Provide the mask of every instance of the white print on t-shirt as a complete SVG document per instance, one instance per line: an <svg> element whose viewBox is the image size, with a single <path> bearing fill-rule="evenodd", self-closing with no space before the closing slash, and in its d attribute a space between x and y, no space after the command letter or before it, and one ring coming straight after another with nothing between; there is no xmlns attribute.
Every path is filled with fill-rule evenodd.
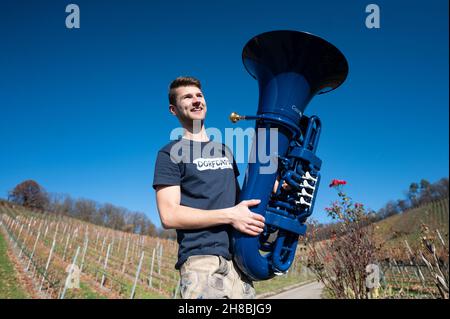
<svg viewBox="0 0 450 319"><path fill-rule="evenodd" d="M227 169L231 169L233 168L228 158L224 157L220 157L222 158L198 158L193 161L194 164L196 164L197 170L201 171L208 170Z"/></svg>

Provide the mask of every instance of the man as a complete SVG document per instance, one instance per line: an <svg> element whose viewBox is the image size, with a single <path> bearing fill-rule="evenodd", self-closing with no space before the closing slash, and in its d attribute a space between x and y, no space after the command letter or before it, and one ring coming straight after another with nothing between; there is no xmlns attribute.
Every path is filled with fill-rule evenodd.
<svg viewBox="0 0 450 319"><path fill-rule="evenodd" d="M234 265L230 248L230 236L231 227L247 235L258 236L263 230L265 217L251 212L249 207L259 204L260 200L249 200L238 203L239 187L237 180L239 173L230 150L225 145L208 140L204 124L207 108L199 80L191 77L179 77L172 82L169 89L169 110L172 115L176 116L184 130L182 138L166 145L159 151L155 167L153 186L156 191L157 205L163 227L167 229L176 229L179 247L178 258L175 268L180 270L181 280L181 298L254 298L255 292L252 282Z"/></svg>

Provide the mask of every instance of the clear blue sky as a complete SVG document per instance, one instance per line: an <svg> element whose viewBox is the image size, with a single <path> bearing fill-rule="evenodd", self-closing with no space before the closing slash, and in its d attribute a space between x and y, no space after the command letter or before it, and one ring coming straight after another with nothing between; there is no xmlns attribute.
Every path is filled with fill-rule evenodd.
<svg viewBox="0 0 450 319"><path fill-rule="evenodd" d="M180 75L192 75L201 79L208 105L207 127L230 128L228 116L233 110L245 114L255 114L258 97L257 83L244 69L241 59L242 48L250 38L262 32L279 29L303 30L319 35L338 47L348 59L350 71L346 82L334 92L314 98L306 110L307 115L317 114L324 125L317 153L323 160L322 172L323 182L319 191L314 217L321 221L328 221L324 209L337 196L327 185L332 178L346 179L348 195L376 210L389 200L401 198L411 182L425 178L432 182L448 175L449 153L449 97L448 0L418 1L304 1L300 0L254 1L114 1L82 0L64 1L32 1L8 0L0 2L0 197L7 197L7 191L25 179L35 179L50 192L58 192L110 203L146 213L156 225L160 225L151 184L157 150L169 141L169 132L179 124L168 112L167 88L170 81ZM365 6L371 3L377 3L381 10L381 29L365 28ZM78 4L81 11L81 28L69 30L65 26L65 7L70 3ZM242 182L246 165L240 165ZM254 123L240 123L245 129Z"/></svg>

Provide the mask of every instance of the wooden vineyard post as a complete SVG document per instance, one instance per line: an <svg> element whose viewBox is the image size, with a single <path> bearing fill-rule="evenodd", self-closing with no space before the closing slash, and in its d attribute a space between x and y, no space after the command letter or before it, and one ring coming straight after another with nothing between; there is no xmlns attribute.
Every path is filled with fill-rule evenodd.
<svg viewBox="0 0 450 319"><path fill-rule="evenodd" d="M19 233L17 239L14 244L14 247L17 247L17 243L19 242L21 233L22 233L23 227L23 223L20 228Z"/></svg>
<svg viewBox="0 0 450 319"><path fill-rule="evenodd" d="M19 222L20 221L11 218L11 226L9 226L9 229L11 229L11 231L14 231L14 226L16 226Z"/></svg>
<svg viewBox="0 0 450 319"><path fill-rule="evenodd" d="M70 238L70 232L68 232L68 233L65 246L63 254L62 259L65 260L66 252Z"/></svg>
<svg viewBox="0 0 450 319"><path fill-rule="evenodd" d="M60 299L64 299L69 283L72 278L72 274L75 268L77 259L80 249L80 247L78 246L72 263L69 270L68 275L65 282L64 289L61 295Z"/></svg>
<svg viewBox="0 0 450 319"><path fill-rule="evenodd" d="M133 299L135 294L135 290L136 288L137 282L139 278L140 273L143 261L144 255L144 251L142 251L138 267L135 278L134 283L130 297L130 299Z"/></svg>
<svg viewBox="0 0 450 319"><path fill-rule="evenodd" d="M42 231L41 230L42 225L43 221L41 219L41 221L38 228L38 232Z"/></svg>
<svg viewBox="0 0 450 319"><path fill-rule="evenodd" d="M107 252L105 260L103 269L103 273L101 281L101 286L103 287L106 276L106 272L108 261L109 256L110 252L111 244L112 243L108 244Z"/></svg>
<svg viewBox="0 0 450 319"><path fill-rule="evenodd" d="M131 235L130 238L131 236L130 240L131 244L130 242L131 245L130 250L130 260L133 260L134 258L135 253L134 252L135 245L133 239Z"/></svg>
<svg viewBox="0 0 450 319"><path fill-rule="evenodd" d="M128 255L130 240L128 239L127 245L125 253L124 261L123 262L122 273L126 272L125 271L126 264Z"/></svg>
<svg viewBox="0 0 450 319"><path fill-rule="evenodd" d="M103 253L106 240L106 236L105 235L102 245L101 250L99 256L98 262L100 263L101 257L101 253Z"/></svg>
<svg viewBox="0 0 450 319"><path fill-rule="evenodd" d="M61 242L62 242L66 232L67 227L67 223L66 225L65 223L63 231L61 238Z"/></svg>
<svg viewBox="0 0 450 319"><path fill-rule="evenodd" d="M399 273L401 282L402 282L401 286L402 290L406 284L407 280L407 278L405 278L404 272L402 270L399 266L398 263L397 263L395 258L393 258L393 262L397 269L398 273Z"/></svg>
<svg viewBox="0 0 450 319"><path fill-rule="evenodd" d="M97 235L95 247L95 250L98 250L98 246L99 236L99 232L97 229Z"/></svg>
<svg viewBox="0 0 450 319"><path fill-rule="evenodd" d="M150 287L152 287L152 280L154 265L155 255L156 251L154 247L153 250L151 262L151 267L149 276L148 281L149 288Z"/></svg>
<svg viewBox="0 0 450 319"><path fill-rule="evenodd" d="M31 217L28 224L28 228L27 230L29 233L31 226L31 222L32 224L33 217Z"/></svg>
<svg viewBox="0 0 450 319"><path fill-rule="evenodd" d="M4 225L5 228L9 230L11 229L12 221L12 219L7 215L3 214L2 217L3 220L5 220ZM12 242L11 236L10 239Z"/></svg>
<svg viewBox="0 0 450 319"><path fill-rule="evenodd" d="M46 265L44 270L44 274L43 274L39 288L39 291L43 290L42 289L43 284L45 277L47 274L48 268L50 264L51 259L56 242L56 241L57 240L53 239L52 245L50 250Z"/></svg>
<svg viewBox="0 0 450 319"><path fill-rule="evenodd" d="M176 299L180 288L181 280L180 278L177 282L177 283L173 297L173 299Z"/></svg>
<svg viewBox="0 0 450 319"><path fill-rule="evenodd" d="M119 235L119 240L118 247L117 252L118 250L118 254L120 254L120 250L121 246L122 235Z"/></svg>
<svg viewBox="0 0 450 319"><path fill-rule="evenodd" d="M78 237L78 227L77 227L74 232L72 236L73 240L75 240L76 241ZM71 244L70 247L71 249Z"/></svg>
<svg viewBox="0 0 450 319"><path fill-rule="evenodd" d="M27 240L26 236L28 233L29 236L29 229L27 232L27 230L25 231L27 234L24 234L24 238L22 243L19 243L20 247L21 251L20 249L19 256L18 256L20 259L23 253L23 251L26 245L26 238Z"/></svg>
<svg viewBox="0 0 450 319"><path fill-rule="evenodd" d="M162 279L161 274L161 266L162 260L163 248L162 244L160 244L159 249L158 267L159 281L159 290L161 290Z"/></svg>
<svg viewBox="0 0 450 319"><path fill-rule="evenodd" d="M438 229L437 228L436 232L438 235L438 237L443 247L446 248L446 244L441 235Z"/></svg>
<svg viewBox="0 0 450 319"><path fill-rule="evenodd" d="M32 252L29 258L29 261L26 268L26 271L28 271L31 264L32 260L34 256L35 251L37 244L38 241L40 236L40 232L39 231L35 241Z"/></svg>
<svg viewBox="0 0 450 319"><path fill-rule="evenodd" d="M111 250L111 254L113 254L114 248L115 239L114 235L112 235Z"/></svg>
<svg viewBox="0 0 450 319"><path fill-rule="evenodd" d="M421 271L419 266L415 263L413 261L413 257L414 255L411 248L410 247L408 242L406 239L404 240L407 250L408 256L410 260L410 264L411 266L415 266L423 287L426 287L425 280L425 279Z"/></svg>
<svg viewBox="0 0 450 319"><path fill-rule="evenodd" d="M56 239L58 231L59 225L59 221L56 225L54 236L54 239Z"/></svg>
<svg viewBox="0 0 450 319"><path fill-rule="evenodd" d="M8 219L6 226L7 229L11 232L12 232L12 228L14 221L12 219ZM10 242L13 242L13 238L14 237L10 236L9 237ZM17 241L16 242L17 244Z"/></svg>
<svg viewBox="0 0 450 319"><path fill-rule="evenodd" d="M89 240L88 236L86 236L85 239L84 247L83 250L81 263L80 268L80 272L82 272L84 267L85 257L87 251Z"/></svg>
<svg viewBox="0 0 450 319"><path fill-rule="evenodd" d="M8 216L7 215L8 222L7 220L7 225L6 225L8 229L10 229L12 232L13 226L15 223L16 222L12 217Z"/></svg>
<svg viewBox="0 0 450 319"><path fill-rule="evenodd" d="M47 225L45 230L44 233L44 239L46 239L47 234L49 226Z"/></svg>

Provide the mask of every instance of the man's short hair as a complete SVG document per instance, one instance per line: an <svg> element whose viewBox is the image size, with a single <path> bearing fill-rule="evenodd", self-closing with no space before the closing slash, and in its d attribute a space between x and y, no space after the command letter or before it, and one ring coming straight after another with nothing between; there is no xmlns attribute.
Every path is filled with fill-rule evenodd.
<svg viewBox="0 0 450 319"><path fill-rule="evenodd" d="M175 89L179 87L188 86L194 86L200 89L201 89L201 84L199 80L193 77L186 76L188 77L178 77L174 80L171 83L169 87L169 103L173 105L176 105L176 96Z"/></svg>

